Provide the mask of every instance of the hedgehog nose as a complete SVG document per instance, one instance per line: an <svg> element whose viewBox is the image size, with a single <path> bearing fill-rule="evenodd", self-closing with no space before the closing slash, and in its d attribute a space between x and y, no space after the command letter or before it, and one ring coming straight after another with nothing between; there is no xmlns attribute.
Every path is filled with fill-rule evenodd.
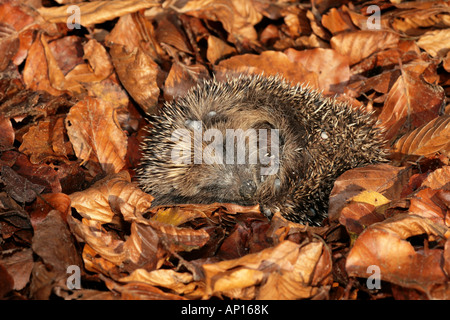
<svg viewBox="0 0 450 320"><path fill-rule="evenodd" d="M244 182L243 182L239 190L239 192L241 196L244 200L248 200L252 198L254 195L256 191L256 185L254 181L252 180L248 180Z"/></svg>

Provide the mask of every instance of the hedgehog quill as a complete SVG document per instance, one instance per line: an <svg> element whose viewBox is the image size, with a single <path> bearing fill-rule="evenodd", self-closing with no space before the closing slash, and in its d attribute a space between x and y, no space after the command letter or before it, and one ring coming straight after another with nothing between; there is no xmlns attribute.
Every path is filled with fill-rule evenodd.
<svg viewBox="0 0 450 320"><path fill-rule="evenodd" d="M327 215L329 196L335 180L344 172L352 168L385 161L386 156L382 134L371 114L330 98L306 86L292 85L278 77L265 77L261 75L242 75L225 81L205 80L189 91L187 95L165 105L161 114L151 117L148 135L142 144L143 160L137 171L141 189L155 197L153 205L168 205L192 203L204 204L218 202L245 205L259 204L262 212L269 217L279 210L287 220L312 225L320 225Z"/></svg>

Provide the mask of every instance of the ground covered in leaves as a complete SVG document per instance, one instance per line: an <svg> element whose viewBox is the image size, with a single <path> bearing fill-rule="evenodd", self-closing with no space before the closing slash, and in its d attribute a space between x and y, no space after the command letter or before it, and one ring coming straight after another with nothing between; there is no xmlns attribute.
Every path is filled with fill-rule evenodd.
<svg viewBox="0 0 450 320"><path fill-rule="evenodd" d="M414 2L390 1L318 1L310 2L248 0L124 1L4 1L0 7L0 298L9 299L310 299L450 299L450 168L449 164L450 130L450 6L444 1ZM263 72L267 75L278 74L295 83L306 83L357 107L363 103L386 128L387 147L391 152L390 163L349 170L336 181L330 200L329 219L319 228L288 222L277 213L270 222L259 212L259 207L243 207L231 204L187 205L151 209L152 196L141 191L133 180L140 156L138 145L145 134L145 113L155 113L165 102L184 94L200 79L238 74ZM79 20L81 29L70 28Z"/></svg>

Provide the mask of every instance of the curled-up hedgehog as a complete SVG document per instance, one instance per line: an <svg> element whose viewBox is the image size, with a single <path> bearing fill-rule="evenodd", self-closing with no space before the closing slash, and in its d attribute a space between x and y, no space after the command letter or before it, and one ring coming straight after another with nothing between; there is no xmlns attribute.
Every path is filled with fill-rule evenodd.
<svg viewBox="0 0 450 320"><path fill-rule="evenodd" d="M166 104L160 115L151 117L148 135L142 144L143 160L137 171L141 188L155 197L153 205L167 205L191 203L234 203L242 205L252 205L259 204L262 212L269 217L278 210L290 221L319 225L327 215L330 192L337 177L347 170L384 160L386 156L381 131L370 114L333 99L324 97L321 93L305 86L294 86L278 77L266 77L258 75L242 75L225 81L205 80L189 91L186 96Z"/></svg>

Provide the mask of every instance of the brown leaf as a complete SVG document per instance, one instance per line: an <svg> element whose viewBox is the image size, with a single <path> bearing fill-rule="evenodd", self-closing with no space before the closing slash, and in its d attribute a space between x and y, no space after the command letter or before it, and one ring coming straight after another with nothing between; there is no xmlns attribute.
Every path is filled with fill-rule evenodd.
<svg viewBox="0 0 450 320"><path fill-rule="evenodd" d="M349 65L353 65L368 57L375 52L394 47L398 44L399 37L396 33L385 31L366 30L368 31L359 31L337 34L330 41L331 47L341 54L349 58Z"/></svg>
<svg viewBox="0 0 450 320"><path fill-rule="evenodd" d="M225 79L227 75L230 76L242 73L247 74L259 74L263 73L267 76L272 75L280 75L289 81L294 84L300 84L307 83L313 88L317 88L319 87L317 76L314 72L309 72L298 64L291 61L291 59L285 54L281 52L271 51L265 51L258 55L250 54L238 55L222 61L214 67L217 79Z"/></svg>
<svg viewBox="0 0 450 320"><path fill-rule="evenodd" d="M164 98L167 100L177 99L175 98L186 95L189 89L196 85L203 79L208 79L209 75L208 70L204 66L199 64L191 65L185 65L179 62L174 62L165 82L164 89Z"/></svg>
<svg viewBox="0 0 450 320"><path fill-rule="evenodd" d="M450 190L450 166L444 166L444 167L437 169L429 174L423 182L422 186L424 186L428 187L432 189L441 189Z"/></svg>
<svg viewBox="0 0 450 320"><path fill-rule="evenodd" d="M43 186L34 184L25 178L16 173L16 172L7 166L2 165L1 168L1 179L5 186L5 191L13 198L17 201L22 203L29 202L33 201L39 193L40 193L46 188Z"/></svg>
<svg viewBox="0 0 450 320"><path fill-rule="evenodd" d="M187 14L198 18L215 21L220 21L225 29L229 34L229 38L228 40L234 43L239 42L243 42L244 40L255 41L257 38L257 34L254 25L261 21L262 15L259 13L251 2L239 2L228 0L213 1L209 0L191 0L184 4L183 8L175 8L178 12Z"/></svg>
<svg viewBox="0 0 450 320"><path fill-rule="evenodd" d="M392 148L392 152L399 153L401 154L396 157L403 155L430 156L439 152L446 154L450 154L450 116L445 115L436 118L426 123L401 137Z"/></svg>
<svg viewBox="0 0 450 320"><path fill-rule="evenodd" d="M444 273L441 265L443 249L414 248L407 238L423 234L436 237L441 240L449 228L434 223L427 219L404 214L370 226L358 237L347 258L346 267L349 276L354 276L366 278L373 274L368 271L368 267L373 265L379 267L381 279L407 288L412 288L430 294L433 286L449 281Z"/></svg>
<svg viewBox="0 0 450 320"><path fill-rule="evenodd" d="M14 282L14 287L11 289L19 291L23 289L28 283L30 279L31 272L34 264L33 257L33 252L30 248L26 248L15 252L11 255L6 255L0 259L0 266L5 267L8 272L12 277ZM4 283L5 282L0 281L3 287Z"/></svg>
<svg viewBox="0 0 450 320"><path fill-rule="evenodd" d="M189 273L185 272L183 273L168 269L162 269L150 271L142 269L137 269L128 276L120 279L120 282L130 283L137 282L145 283L152 286L169 289L179 295L182 295L191 299L200 299L204 294L204 285L200 282L194 282L193 276Z"/></svg>
<svg viewBox="0 0 450 320"><path fill-rule="evenodd" d="M292 62L301 64L307 71L315 73L318 78L318 89L326 94L343 92L350 77L350 71L347 58L336 51L332 49L326 49L318 48L315 49L299 51L292 49L285 50L285 53Z"/></svg>
<svg viewBox="0 0 450 320"><path fill-rule="evenodd" d="M365 190L370 190L375 191L383 195L389 199L398 199L404 184L408 181L411 174L411 170L407 168L397 167L391 166L387 164L377 164L353 169L346 172L339 177L335 182L330 195L329 216L330 220L338 219L341 210L347 201Z"/></svg>
<svg viewBox="0 0 450 320"><path fill-rule="evenodd" d="M92 161L99 164L105 173L117 173L124 167L125 163L124 159L127 149L126 147L127 143L126 135L118 125L115 111L112 105L102 100L88 97L81 101L71 108L66 118L66 126L68 135L78 158L82 159L85 162Z"/></svg>
<svg viewBox="0 0 450 320"><path fill-rule="evenodd" d="M62 94L62 91L53 87L52 82L62 81L63 74L57 74L57 67L54 68L53 79L50 79L50 75L48 71L49 67L49 63L47 59L49 58L51 54L49 48L46 53L46 42L44 34L40 34L35 40L30 48L23 72L23 79L27 87L32 90L41 90L46 91L52 95L58 96ZM53 65L57 65L55 61Z"/></svg>
<svg viewBox="0 0 450 320"><path fill-rule="evenodd" d="M2 133L2 135L0 135L0 152L2 152L12 148L14 143L15 135L12 125L11 120L7 118L2 115L0 115L0 130Z"/></svg>
<svg viewBox="0 0 450 320"><path fill-rule="evenodd" d="M225 57L236 53L236 49L234 47L230 46L227 44L222 40L212 35L209 35L208 37L207 44L208 42L207 58L210 63L215 64L220 60Z"/></svg>
<svg viewBox="0 0 450 320"><path fill-rule="evenodd" d="M137 48L130 52L127 51L126 48L120 45L112 45L110 49L113 64L121 82L127 91L140 106L149 114L155 112L160 91L157 82L160 71L159 66L145 53L141 49Z"/></svg>
<svg viewBox="0 0 450 320"><path fill-rule="evenodd" d="M113 71L113 66L109 56L106 50L97 40L91 39L83 46L84 52L84 58L88 60L91 67L95 75L102 77L102 80L108 78Z"/></svg>
<svg viewBox="0 0 450 320"><path fill-rule="evenodd" d="M450 226L450 221L449 210L447 206L439 197L439 190L434 190L430 188L426 188L421 190L411 198L411 201L409 211L411 213L429 219L435 223L439 223L443 225Z"/></svg>
<svg viewBox="0 0 450 320"><path fill-rule="evenodd" d="M23 141L18 150L30 156L30 162L34 164L38 164L55 160L58 161L68 162L67 155L66 146L64 143L62 122L63 118L53 119L39 122L36 126L32 126L23 137ZM60 137L55 139L54 137ZM55 141L55 147L53 144Z"/></svg>
<svg viewBox="0 0 450 320"><path fill-rule="evenodd" d="M381 124L386 130L385 135L386 139L393 139L399 136L400 134L429 122L437 116L443 102L444 96L444 92L441 87L429 84L422 79L415 73L404 69L401 76L397 80L391 89L388 95L384 106L378 118L381 122Z"/></svg>
<svg viewBox="0 0 450 320"><path fill-rule="evenodd" d="M110 199L118 198L128 204L138 212L144 212L150 207L153 197L145 193L131 182L130 174L126 171L121 171L115 175L109 176L99 181L89 188L85 190L71 194L70 197L72 202L71 206L75 208L83 217L105 223L117 222L117 218L110 205Z"/></svg>
<svg viewBox="0 0 450 320"><path fill-rule="evenodd" d="M418 46L425 50L429 54L434 57L440 56L443 57L448 53L449 49L448 44L448 40L450 37L450 29L442 29L440 30L435 30L427 32L419 38L417 42Z"/></svg>
<svg viewBox="0 0 450 320"><path fill-rule="evenodd" d="M159 2L155 1L147 1L126 0L122 1L103 1L81 2L76 5L82 13L80 16L80 24L84 26L88 26L101 23L129 13L152 7L159 6ZM41 7L37 10L47 21L55 23L66 23L73 14L73 11L67 9L72 5L68 4L63 6L55 7Z"/></svg>
<svg viewBox="0 0 450 320"><path fill-rule="evenodd" d="M287 240L272 248L268 248L257 253L247 255L241 258L203 265L206 280L206 291L207 297L214 295L242 299L291 299L310 298L319 292L318 288L330 283L331 257L327 249L321 241L311 242L302 246Z"/></svg>

